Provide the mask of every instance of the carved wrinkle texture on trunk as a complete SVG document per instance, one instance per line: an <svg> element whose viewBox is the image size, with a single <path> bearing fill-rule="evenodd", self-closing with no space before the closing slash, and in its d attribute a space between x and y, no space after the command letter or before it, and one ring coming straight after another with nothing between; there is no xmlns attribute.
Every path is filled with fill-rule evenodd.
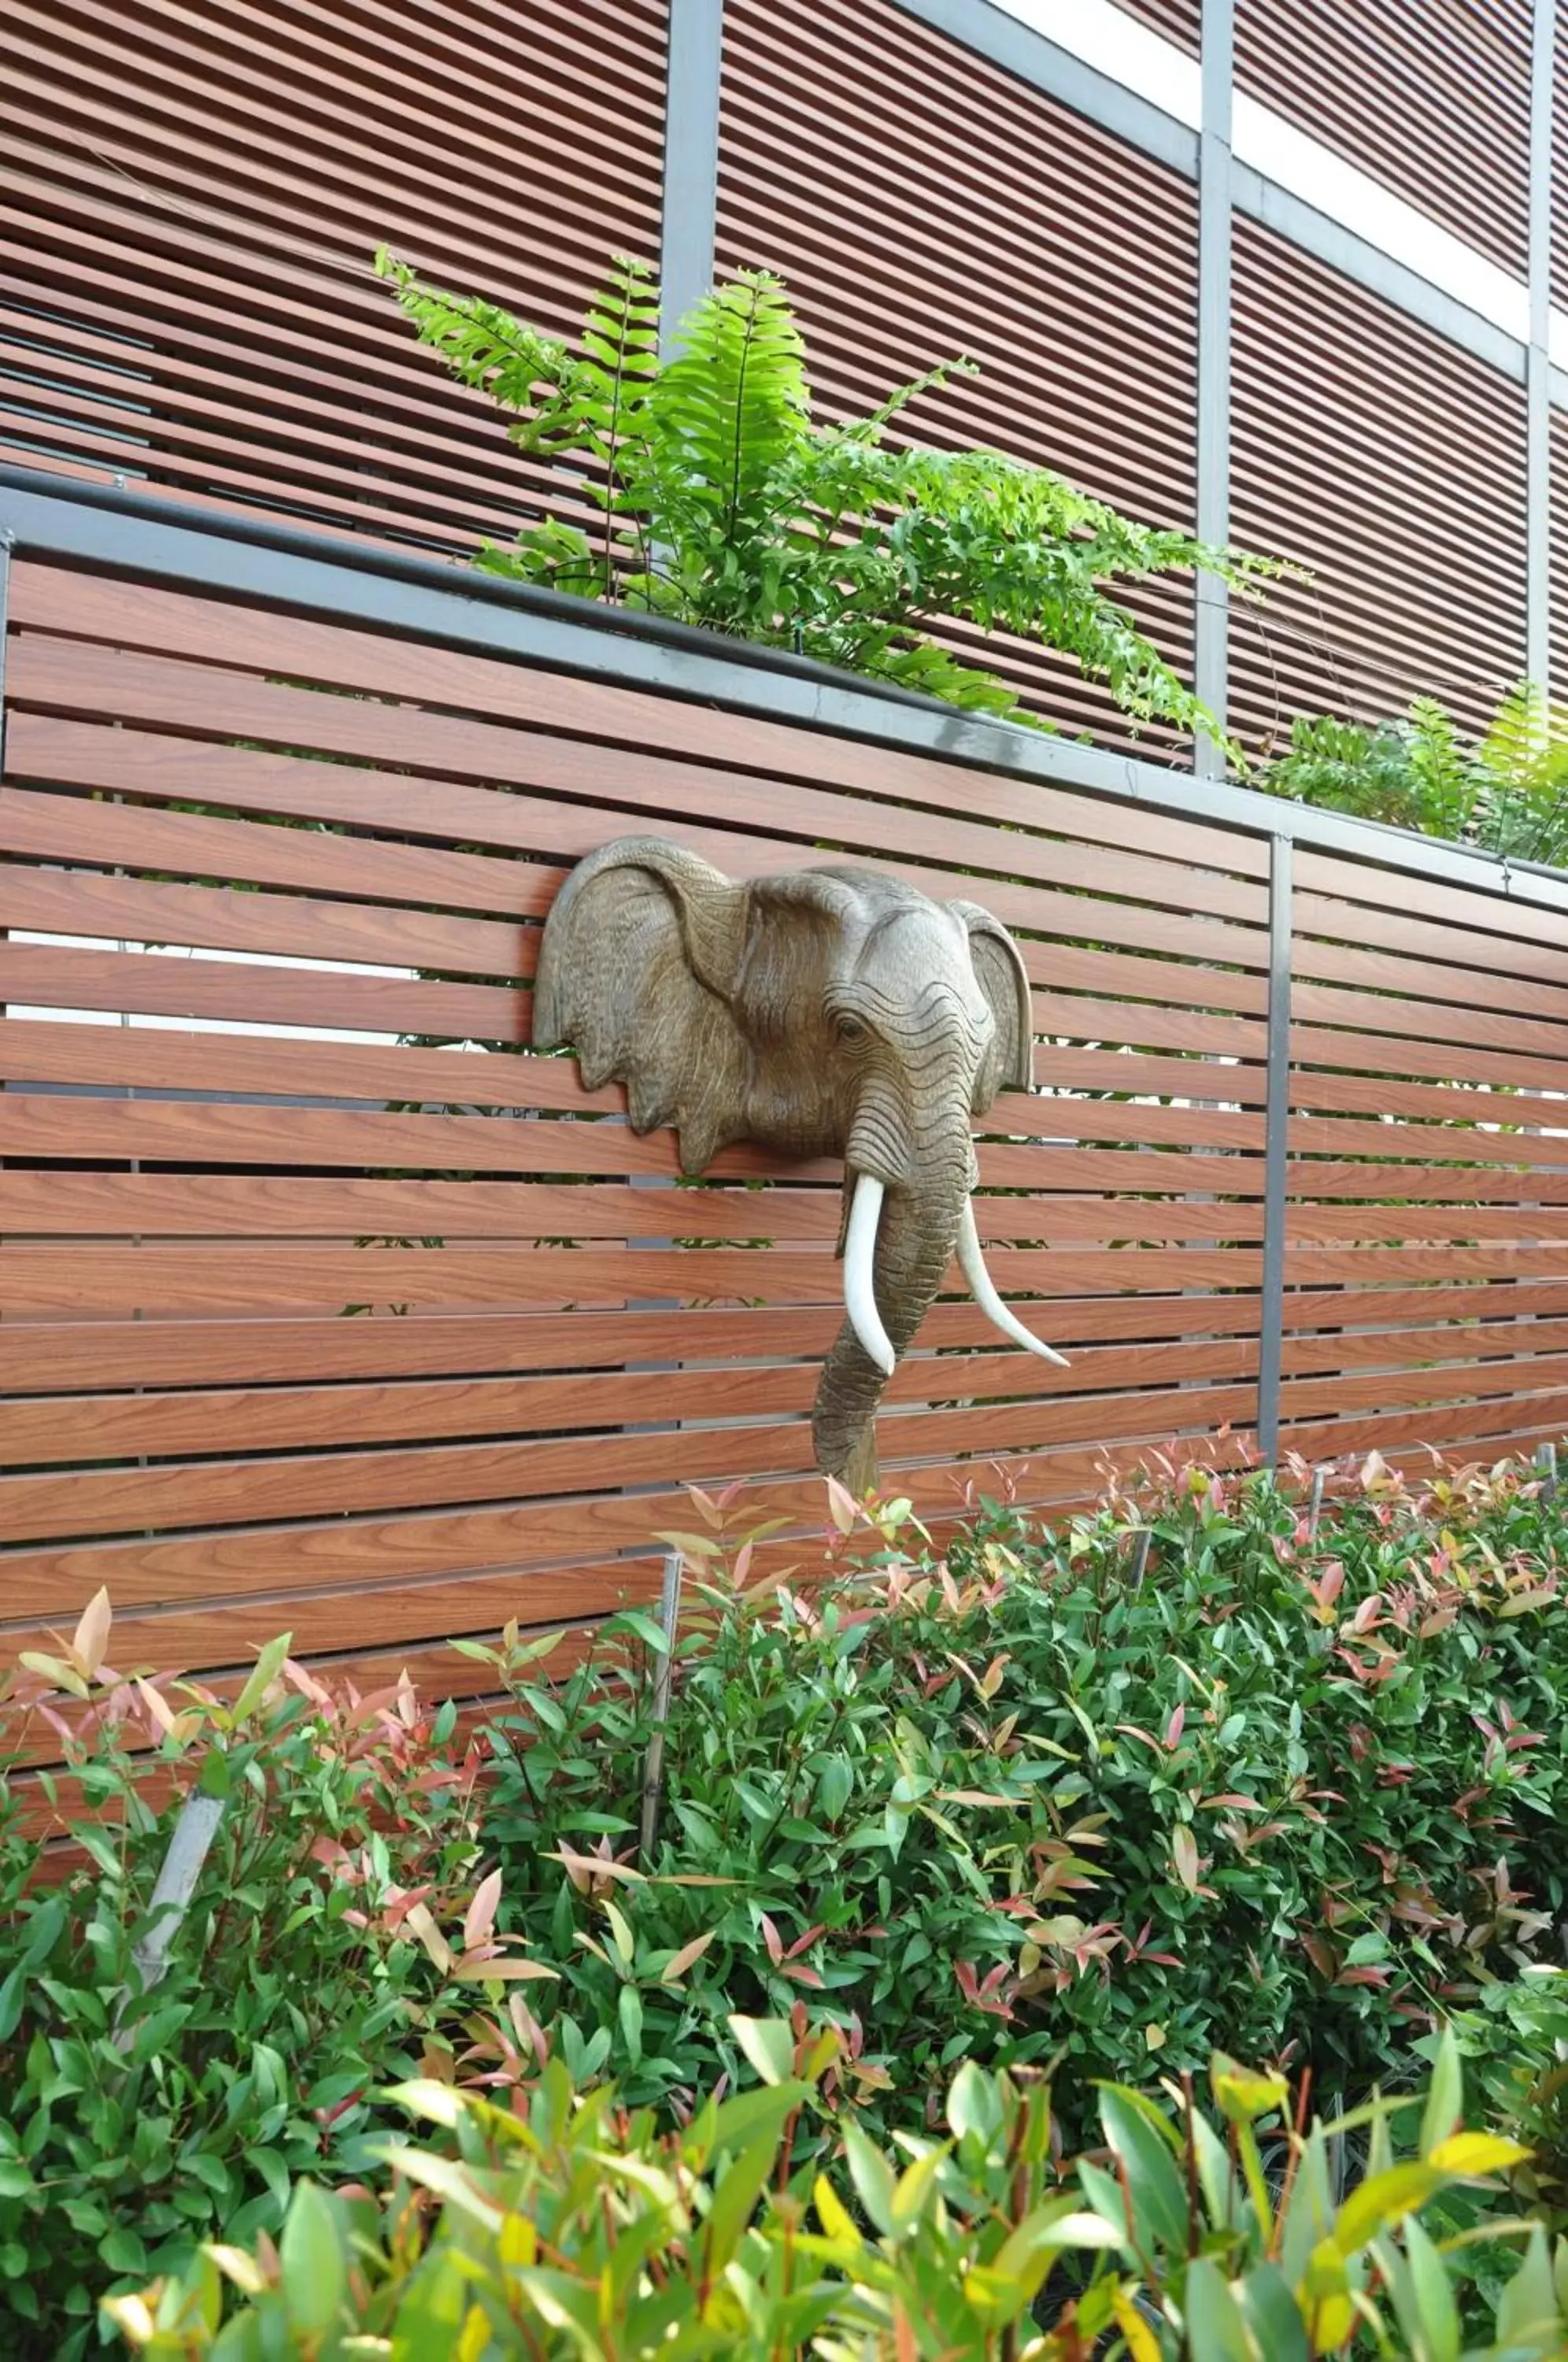
<svg viewBox="0 0 1568 2362"><path fill-rule="evenodd" d="M580 862L563 886L545 926L536 983L534 1043L538 1050L571 1045L586 1087L623 1081L634 1130L676 1127L683 1172L700 1175L723 1147L749 1141L787 1158L843 1157L845 1321L823 1365L812 1422L818 1467L843 1475L864 1448L886 1380L913 1340L955 1253L976 1301L1005 1336L1046 1359L1060 1362L1004 1305L984 1267L970 1195L977 1175L970 1125L1002 1088L1030 1089L1033 1057L1028 982L1018 948L999 923L977 904L938 902L875 872L834 866L737 883L664 839L624 838Z"/></svg>

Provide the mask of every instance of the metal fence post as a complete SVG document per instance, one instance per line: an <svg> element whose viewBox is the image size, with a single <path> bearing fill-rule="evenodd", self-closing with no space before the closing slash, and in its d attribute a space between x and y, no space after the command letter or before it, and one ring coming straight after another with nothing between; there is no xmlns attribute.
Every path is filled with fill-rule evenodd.
<svg viewBox="0 0 1568 2362"><path fill-rule="evenodd" d="M661 270L661 348L668 355L674 328L711 288L714 272L718 173L723 0L671 0L668 42Z"/></svg>
<svg viewBox="0 0 1568 2362"><path fill-rule="evenodd" d="M1223 545L1230 534L1232 193L1231 188L1231 129L1235 0L1202 0L1202 108L1199 160L1198 334L1197 530L1200 540ZM1195 682L1198 694L1224 728L1228 711L1229 593L1223 579L1200 572L1196 584ZM1194 767L1203 777L1223 777L1224 755L1208 733L1202 733L1195 743Z"/></svg>
<svg viewBox="0 0 1568 2362"><path fill-rule="evenodd" d="M1529 256L1529 335L1527 360L1527 677L1543 691L1551 682L1551 395L1549 346L1551 323L1556 0L1534 0L1530 138L1530 193Z"/></svg>
<svg viewBox="0 0 1568 2362"><path fill-rule="evenodd" d="M1270 945L1266 1070L1264 1265L1260 1313L1260 1352L1257 1407L1257 1445L1264 1462L1273 1467L1278 1455L1290 1083L1290 1012L1292 925L1292 839L1278 833L1271 840L1269 912Z"/></svg>

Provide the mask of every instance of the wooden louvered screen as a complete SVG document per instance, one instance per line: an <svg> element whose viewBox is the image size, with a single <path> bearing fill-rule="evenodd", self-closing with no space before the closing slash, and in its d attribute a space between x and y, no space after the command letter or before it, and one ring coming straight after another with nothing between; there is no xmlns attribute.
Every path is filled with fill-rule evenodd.
<svg viewBox="0 0 1568 2362"><path fill-rule="evenodd" d="M1523 277L1528 266L1532 0L1237 0L1235 41L1238 83L1501 265Z"/></svg>
<svg viewBox="0 0 1568 2362"><path fill-rule="evenodd" d="M1193 527L1196 433L1196 193L1181 178L882 0L725 0L719 264L778 268L798 297L810 340L818 395L830 414L865 408L935 361L966 352L983 371L910 412L911 432L933 444L978 442L1054 468L1150 523ZM1099 692L1040 650L991 642L983 654L1044 710L1108 741L1125 740L1127 727ZM1166 653L1190 669L1191 586L1170 586L1139 602Z"/></svg>
<svg viewBox="0 0 1568 2362"><path fill-rule="evenodd" d="M1073 1358L1066 1374L1006 1348L960 1291L933 1310L879 1421L884 1464L941 1528L966 1484L1026 1454L1025 1498L1082 1498L1104 1452L1254 1421L1257 1354L1267 847L1203 826L856 743L401 639L21 560L12 566L0 983L1 1538L9 1645L109 1586L125 1659L221 1669L286 1624L302 1652L463 1677L444 1639L523 1620L580 1619L657 1584L651 1537L680 1518L679 1482L754 1475L756 1506L820 1525L805 1415L838 1315L835 1171L771 1172L734 1153L716 1186L678 1195L628 1185L674 1174L670 1135L631 1136L615 1089L585 1098L571 1061L524 1055L538 923L570 861L631 830L670 834L738 875L812 864L825 843L944 893L983 900L1023 935L1048 1097L999 1102L981 1147L980 1224L999 1282Z"/></svg>
<svg viewBox="0 0 1568 2362"><path fill-rule="evenodd" d="M479 0L458 12L431 0L377 14L331 0L303 17L284 0L214 0L195 12L171 0L16 0L6 12L5 75L0 78L0 446L11 456L140 480L214 504L275 510L381 538L450 546L513 528L531 488L490 406L446 381L369 272L381 239L458 287L475 286L564 333L615 250L657 258L664 102L664 0Z"/></svg>
<svg viewBox="0 0 1568 2362"><path fill-rule="evenodd" d="M1558 22L1553 54L1554 77L1551 157L1551 231L1550 261L1551 295L1554 304L1568 307L1568 25Z"/></svg>
<svg viewBox="0 0 1568 2362"><path fill-rule="evenodd" d="M1568 702L1568 415L1554 408L1551 422L1551 474L1553 490L1551 524L1550 559L1550 642L1552 692L1556 698Z"/></svg>
<svg viewBox="0 0 1568 2362"><path fill-rule="evenodd" d="M1282 1441L1308 1456L1366 1447L1419 1458L1423 1447L1488 1461L1562 1436L1568 1413L1568 916L1510 909L1496 897L1391 877L1341 860L1297 852Z"/></svg>
<svg viewBox="0 0 1568 2362"><path fill-rule="evenodd" d="M1126 12L1195 55L1200 49L1201 0L1118 0Z"/></svg>
<svg viewBox="0 0 1568 2362"><path fill-rule="evenodd" d="M1501 691L1519 679L1525 665L1525 438L1523 389L1253 223L1235 223L1231 526L1240 546L1287 555L1315 569L1311 583L1274 585L1263 608L1237 607L1231 628L1231 722L1255 745L1280 745L1297 711L1384 718L1419 693L1440 697L1471 730L1483 727Z"/></svg>

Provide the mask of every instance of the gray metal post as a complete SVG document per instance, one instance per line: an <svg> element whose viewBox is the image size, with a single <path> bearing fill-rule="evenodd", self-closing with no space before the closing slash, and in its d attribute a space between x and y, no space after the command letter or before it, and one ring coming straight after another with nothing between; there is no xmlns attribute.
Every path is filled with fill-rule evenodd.
<svg viewBox="0 0 1568 2362"><path fill-rule="evenodd" d="M674 330L712 286L714 270L719 144L723 0L671 0L667 56L666 131L663 190L661 347L668 353Z"/></svg>
<svg viewBox="0 0 1568 2362"><path fill-rule="evenodd" d="M1257 1407L1257 1445L1264 1462L1273 1466L1278 1454L1290 1082L1290 1015L1292 924L1292 840L1278 833L1272 838L1270 871L1270 956L1267 1036L1264 1265L1260 1314L1260 1353Z"/></svg>
<svg viewBox="0 0 1568 2362"><path fill-rule="evenodd" d="M1533 684L1547 690L1551 678L1551 552L1552 492L1551 457L1551 373L1549 348L1550 334L1552 209L1552 160L1557 0L1534 0L1530 138L1529 283L1529 341L1527 364L1527 676Z"/></svg>
<svg viewBox="0 0 1568 2362"><path fill-rule="evenodd" d="M1231 140L1235 0L1202 0L1202 120L1199 152L1198 357L1197 526L1201 540L1222 545L1230 535L1231 276L1232 211ZM1224 725L1228 710L1229 602L1225 582L1205 572L1198 577L1195 640L1195 679L1198 695ZM1205 732L1195 746L1195 768L1200 777L1221 777L1225 767L1220 748Z"/></svg>

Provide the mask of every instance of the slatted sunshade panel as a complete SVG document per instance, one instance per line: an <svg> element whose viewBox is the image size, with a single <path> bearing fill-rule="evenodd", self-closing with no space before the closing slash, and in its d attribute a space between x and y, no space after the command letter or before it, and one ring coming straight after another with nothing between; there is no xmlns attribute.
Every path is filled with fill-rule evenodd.
<svg viewBox="0 0 1568 2362"><path fill-rule="evenodd" d="M1295 712L1329 712L1375 721L1398 712L1418 693L1441 698L1468 728L1479 730L1525 665L1526 420L1522 388L1259 226L1235 222L1232 534L1239 546L1290 558L1312 569L1311 581L1275 583L1262 606L1238 605L1231 626L1231 723L1257 747L1283 745Z"/></svg>
<svg viewBox="0 0 1568 2362"><path fill-rule="evenodd" d="M1523 276L1528 267L1532 0L1237 0L1235 41L1238 84L1503 267Z"/></svg>
<svg viewBox="0 0 1568 2362"><path fill-rule="evenodd" d="M1192 528L1195 515L1197 209L1190 183L884 0L725 0L718 239L721 267L767 266L780 270L800 303L822 408L837 416L866 410L935 362L966 353L981 370L909 412L911 434L935 446L977 444L1055 468L1149 524ZM1039 649L951 633L954 642L1007 674L1029 701L1105 741L1125 742L1126 726L1102 694ZM1174 581L1138 596L1138 610L1175 663L1191 671L1192 583Z"/></svg>
<svg viewBox="0 0 1568 2362"><path fill-rule="evenodd" d="M1201 27L1201 0L1117 0L1124 11L1194 55L1199 52Z"/></svg>
<svg viewBox="0 0 1568 2362"><path fill-rule="evenodd" d="M999 1283L1074 1360L1065 1374L1002 1347L952 1275L881 1415L883 1464L940 1524L986 1462L1027 1460L1025 1498L1082 1498L1103 1453L1254 1418L1265 954L1264 848L1213 830L789 727L394 638L28 562L13 565L6 784L0 790L0 1385L5 1388L4 1615L13 1645L107 1584L131 1654L221 1668L285 1624L302 1652L369 1665L417 1659L460 1681L447 1635L592 1614L657 1581L650 1538L679 1516L678 1482L752 1476L757 1509L819 1522L806 1420L819 1356L839 1323L834 1170L773 1171L739 1151L693 1194L631 1186L673 1179L670 1136L632 1137L613 1089L585 1098L571 1060L525 1054L538 925L569 864L614 835L652 830L744 876L845 855L988 904L1024 941L1048 1098L999 1102L981 1148L980 1222Z"/></svg>
<svg viewBox="0 0 1568 2362"><path fill-rule="evenodd" d="M1447 1454L1488 1461L1560 1436L1568 1418L1568 919L1455 888L1412 884L1345 861L1297 854L1283 1417L1286 1441L1310 1458L1372 1448L1409 1457L1428 1443Z"/></svg>
<svg viewBox="0 0 1568 2362"><path fill-rule="evenodd" d="M489 404L449 383L369 271L383 238L447 283L488 293L558 333L569 331L615 250L657 259L667 12L663 0L482 0L456 13L429 0L375 14L336 0L304 16L282 0L215 0L197 12L169 0L16 0L6 17L6 70L0 90L0 449L81 472L116 472L211 504L276 510L379 538L454 546L513 530L534 490Z"/></svg>
<svg viewBox="0 0 1568 2362"><path fill-rule="evenodd" d="M1550 640L1551 688L1555 698L1568 703L1568 414L1554 407L1551 420L1551 478L1552 488L1550 548Z"/></svg>

